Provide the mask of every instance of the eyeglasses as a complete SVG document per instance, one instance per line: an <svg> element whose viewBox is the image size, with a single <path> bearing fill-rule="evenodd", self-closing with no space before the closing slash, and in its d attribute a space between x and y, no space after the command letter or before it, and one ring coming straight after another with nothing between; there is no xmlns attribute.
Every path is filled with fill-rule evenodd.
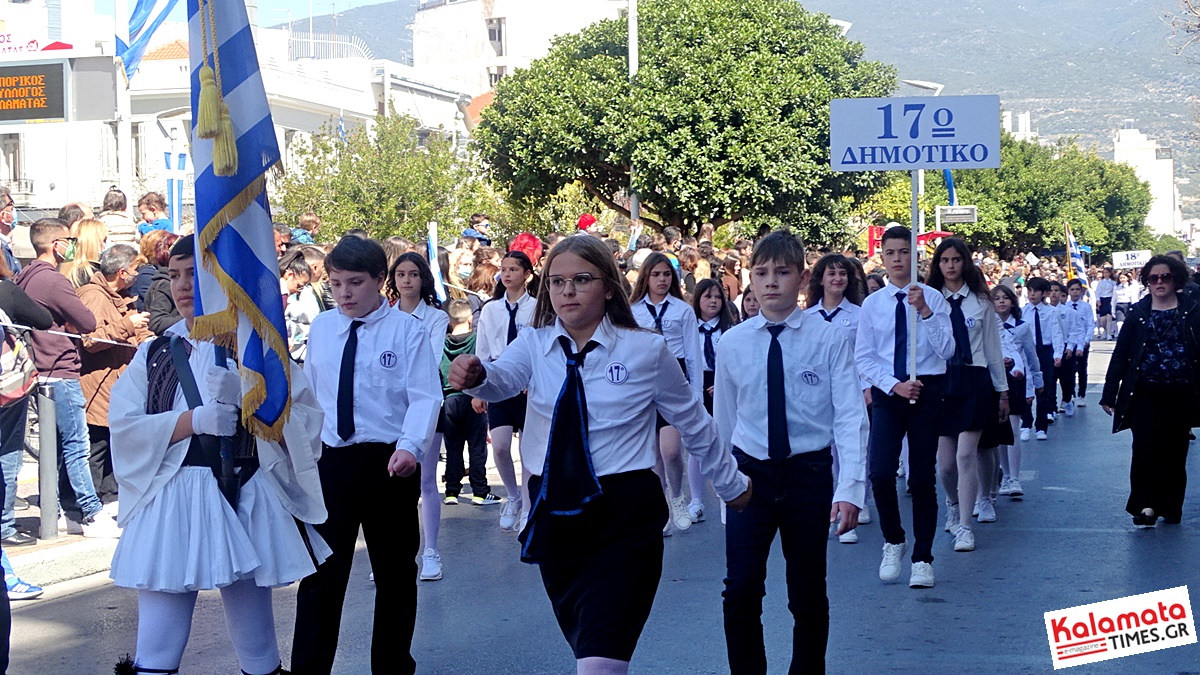
<svg viewBox="0 0 1200 675"><path fill-rule="evenodd" d="M1175 277L1171 274L1151 274L1147 276L1147 281L1148 285L1152 285L1162 283L1173 282Z"/></svg>
<svg viewBox="0 0 1200 675"><path fill-rule="evenodd" d="M558 275L548 277L551 291L558 294L564 293L567 285L569 283L575 292L586 292L598 278L586 273L577 274L570 278L566 278Z"/></svg>

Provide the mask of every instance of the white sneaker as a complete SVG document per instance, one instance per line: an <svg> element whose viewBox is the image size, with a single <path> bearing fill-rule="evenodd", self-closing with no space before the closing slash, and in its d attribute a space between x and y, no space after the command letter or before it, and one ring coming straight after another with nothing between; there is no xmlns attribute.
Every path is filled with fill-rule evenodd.
<svg viewBox="0 0 1200 675"><path fill-rule="evenodd" d="M1048 436L1046 431L1038 431L1036 434L1036 440L1042 441L1048 440Z"/></svg>
<svg viewBox="0 0 1200 675"><path fill-rule="evenodd" d="M1086 402L1083 398L1079 398L1074 401L1076 408L1082 408L1086 407Z"/></svg>
<svg viewBox="0 0 1200 675"><path fill-rule="evenodd" d="M899 575L903 556L907 548L907 542L903 542L899 544L893 544L885 543L883 546L883 555L879 570L880 579L884 581L890 581L896 579Z"/></svg>
<svg viewBox="0 0 1200 675"><path fill-rule="evenodd" d="M1024 492L1020 483L1015 477L1010 480L1010 491L1009 496L1014 497L1018 497L1023 496Z"/></svg>
<svg viewBox="0 0 1200 675"><path fill-rule="evenodd" d="M688 530L692 526L693 522L689 513L686 497L681 493L679 497L670 499L671 518L676 528L681 532Z"/></svg>
<svg viewBox="0 0 1200 675"><path fill-rule="evenodd" d="M1010 496L1012 493L1012 483L1013 479L1010 477L1003 477L999 488L998 495L1003 496Z"/></svg>
<svg viewBox="0 0 1200 675"><path fill-rule="evenodd" d="M426 548L422 558L422 568L419 577L420 581L433 581L443 579L443 566L440 558L440 554L433 548Z"/></svg>
<svg viewBox="0 0 1200 675"><path fill-rule="evenodd" d="M983 498L977 498L972 511L972 517L978 518L980 514L980 500Z"/></svg>
<svg viewBox="0 0 1200 675"><path fill-rule="evenodd" d="M909 584L910 588L932 588L935 584L933 568L931 563L921 562L915 562L912 566L912 570Z"/></svg>
<svg viewBox="0 0 1200 675"><path fill-rule="evenodd" d="M102 512L115 520L117 519L119 510L119 502L114 501L103 505Z"/></svg>
<svg viewBox="0 0 1200 675"><path fill-rule="evenodd" d="M1065 415L1069 418L1075 416L1075 405L1073 401L1065 403L1064 410Z"/></svg>
<svg viewBox="0 0 1200 675"><path fill-rule="evenodd" d="M997 516L993 499L989 497L985 497L978 502L979 510L978 522L983 523L989 523L996 522Z"/></svg>
<svg viewBox="0 0 1200 675"><path fill-rule="evenodd" d="M951 503L947 498L946 502L947 516L944 528L946 532L954 532L959 525L960 517L959 507L957 503Z"/></svg>
<svg viewBox="0 0 1200 675"><path fill-rule="evenodd" d="M57 523L57 529L59 533L63 533L75 535L82 535L84 532L81 524L73 520L66 517L65 514L60 514Z"/></svg>
<svg viewBox="0 0 1200 675"><path fill-rule="evenodd" d="M858 536L855 529L838 536L839 543L848 544L853 544L858 543Z"/></svg>
<svg viewBox="0 0 1200 675"><path fill-rule="evenodd" d="M500 530L509 531L513 531L517 523L521 509L521 499L514 500L510 498L505 500L502 506L499 521Z"/></svg>
<svg viewBox="0 0 1200 675"><path fill-rule="evenodd" d="M90 538L119 538L121 534L121 530L114 519L102 513L96 515L91 523L83 524L81 527L83 536Z"/></svg>
<svg viewBox="0 0 1200 675"><path fill-rule="evenodd" d="M1020 441L1027 441L1031 440L1032 430L1028 428L1022 428L1020 431Z"/></svg>
<svg viewBox="0 0 1200 675"><path fill-rule="evenodd" d="M975 540L974 535L970 528L960 525L955 532L954 550L957 552L969 552L975 550Z"/></svg>
<svg viewBox="0 0 1200 675"><path fill-rule="evenodd" d="M863 507L860 511L858 521L859 524L870 524L872 519L871 518L871 512L868 504L864 503Z"/></svg>
<svg viewBox="0 0 1200 675"><path fill-rule="evenodd" d="M688 514L693 524L705 521L703 505L701 504L692 503L688 505Z"/></svg>

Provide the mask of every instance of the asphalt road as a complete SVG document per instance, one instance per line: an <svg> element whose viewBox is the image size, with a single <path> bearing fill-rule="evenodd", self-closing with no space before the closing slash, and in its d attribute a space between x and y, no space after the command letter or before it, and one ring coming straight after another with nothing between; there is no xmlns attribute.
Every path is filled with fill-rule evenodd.
<svg viewBox="0 0 1200 675"><path fill-rule="evenodd" d="M1182 525L1135 531L1123 509L1127 486L1129 435L1112 433L1095 394L1076 416L1053 425L1049 442L1027 442L1022 477L1027 496L1018 502L1001 497L998 523L976 525L977 549L972 553L954 553L950 536L940 532L934 549L937 588L919 591L907 588L907 564L898 582L884 584L876 577L882 541L876 523L861 527L858 545L828 544L831 631L828 659L829 673L1038 673L1052 670L1043 612L1182 585L1200 590L1200 495L1192 483ZM421 673L572 673L575 666L545 597L535 568L519 563L515 537L497 529L498 507L445 507L440 546L446 567L443 581L421 583L414 653ZM710 520L666 541L665 569L656 604L630 670L639 673L727 673L721 620L723 537L714 496L708 494ZM13 674L107 674L118 656L135 648L136 595L93 576L56 586L42 600L14 603ZM336 673L368 673L372 589L365 551L359 551L344 613ZM238 673L216 593L202 593L182 670L183 674ZM771 561L764 615L771 672L786 672L791 629L783 580L783 561L777 546ZM1077 673L1200 673L1200 645L1190 645L1074 668ZM276 592L276 622L286 663L294 616L293 588ZM1103 373L1105 355L1093 355L1092 372ZM901 498L905 522L910 522L909 502ZM1198 461L1194 452L1188 463L1195 475Z"/></svg>

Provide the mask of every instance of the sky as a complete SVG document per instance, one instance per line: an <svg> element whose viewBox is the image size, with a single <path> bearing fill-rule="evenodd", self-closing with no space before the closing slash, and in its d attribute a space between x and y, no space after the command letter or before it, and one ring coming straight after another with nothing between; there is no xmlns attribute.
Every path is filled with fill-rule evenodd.
<svg viewBox="0 0 1200 675"><path fill-rule="evenodd" d="M264 25L271 25L286 22L289 9L294 20L309 16L310 0L258 0L260 23ZM332 13L336 7L337 11L373 4L379 4L383 0L312 0L312 11L316 16ZM109 15L113 13L114 0L95 0L96 12ZM186 14L186 0L181 0L172 13L171 20L184 21ZM137 0L126 0L131 8Z"/></svg>

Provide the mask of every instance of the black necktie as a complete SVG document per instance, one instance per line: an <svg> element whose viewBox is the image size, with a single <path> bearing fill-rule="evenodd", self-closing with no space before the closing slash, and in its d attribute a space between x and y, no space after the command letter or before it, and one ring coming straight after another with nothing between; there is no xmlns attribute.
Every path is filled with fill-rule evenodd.
<svg viewBox="0 0 1200 675"><path fill-rule="evenodd" d="M713 335L718 328L703 325L699 328L704 337L704 354L706 369L710 371L715 371L715 349L713 341Z"/></svg>
<svg viewBox="0 0 1200 675"><path fill-rule="evenodd" d="M842 307L838 306L830 313L826 313L825 309L818 309L819 313L826 322L830 322L842 311Z"/></svg>
<svg viewBox="0 0 1200 675"><path fill-rule="evenodd" d="M519 307L519 303L511 306L505 299L505 306L509 316L507 336L507 343L510 344L517 338L518 332L516 318Z"/></svg>
<svg viewBox="0 0 1200 675"><path fill-rule="evenodd" d="M358 343L357 330L364 322L356 320L351 322L350 329L343 351L340 367L337 401L337 429L339 437L345 441L355 434L354 408L354 379L355 361Z"/></svg>
<svg viewBox="0 0 1200 675"><path fill-rule="evenodd" d="M1014 325L1009 323L1004 323L1003 326L1006 330L1012 330L1014 327Z"/></svg>
<svg viewBox="0 0 1200 675"><path fill-rule="evenodd" d="M965 296L948 298L951 308L950 316L953 336L955 340L955 352L950 361L950 365L972 365L972 358L969 334L962 306Z"/></svg>
<svg viewBox="0 0 1200 675"><path fill-rule="evenodd" d="M907 368L906 364L908 347L907 320L905 300L907 294L901 291L894 294L897 301L895 309L895 333L893 363L893 376L900 381L908 380Z"/></svg>
<svg viewBox="0 0 1200 675"><path fill-rule="evenodd" d="M1039 308L1035 306L1034 308L1035 328L1035 335L1037 347L1043 346L1043 336L1040 318Z"/></svg>
<svg viewBox="0 0 1200 675"><path fill-rule="evenodd" d="M1078 311L1078 304L1077 302L1073 302L1072 306L1074 310Z"/></svg>
<svg viewBox="0 0 1200 675"><path fill-rule="evenodd" d="M522 547L522 562L537 563L543 555L546 529L554 526L554 521L545 521L548 516L575 516L582 512L584 504L601 494L602 490L592 465L587 430L587 406L581 371L586 355L599 345L591 340L578 353L572 352L570 338L560 335L558 340L566 358L565 380L554 408L539 490L532 498L531 509L527 527L521 535Z"/></svg>
<svg viewBox="0 0 1200 675"><path fill-rule="evenodd" d="M787 400L784 382L784 370L782 348L778 338L779 334L785 329L786 325L772 325L767 328L771 335L767 361L767 383L768 405L767 417L768 427L768 453L771 460L781 461L788 458L791 452L786 413Z"/></svg>
<svg viewBox="0 0 1200 675"><path fill-rule="evenodd" d="M655 323L655 331L661 335L663 331L663 326L662 322L666 309L666 304L664 304L661 311L656 312L655 307L650 302L646 302L646 306Z"/></svg>

